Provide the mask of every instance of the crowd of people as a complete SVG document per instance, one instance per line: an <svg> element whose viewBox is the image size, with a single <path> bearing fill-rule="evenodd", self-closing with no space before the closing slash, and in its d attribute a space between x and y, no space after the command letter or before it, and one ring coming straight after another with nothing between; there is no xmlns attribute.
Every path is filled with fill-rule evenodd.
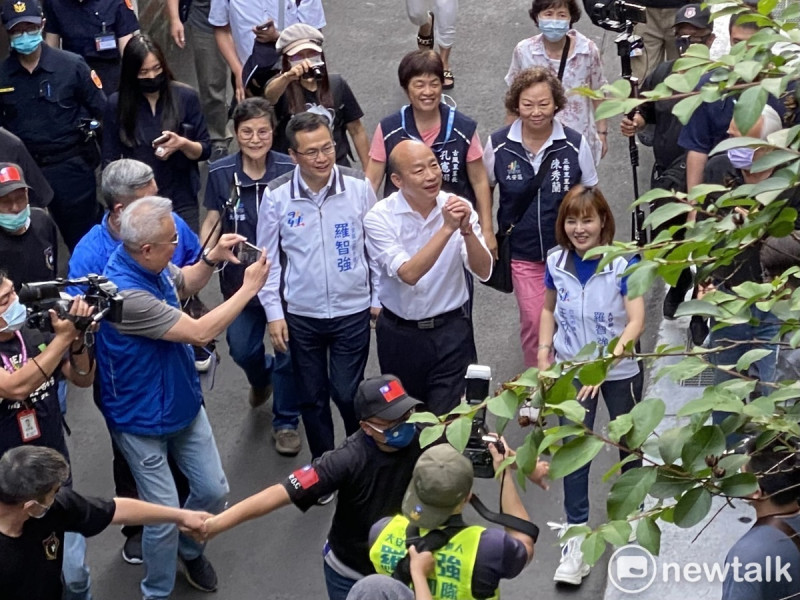
<svg viewBox="0 0 800 600"><path fill-rule="evenodd" d="M506 125L481 140L477 120L450 105L442 91L456 87L452 57L458 0L407 0L408 19L417 27L417 49L397 58L398 81L409 103L380 120L370 140L356 96L344 76L327 70L322 0L200 0L165 3L171 41L194 52L198 90L176 80L160 45L140 28L132 1L2 0L2 21L10 39L10 55L0 66L0 545L2 598L92 598L85 539L113 523L124 525L123 560L145 566L142 597L169 598L180 566L193 587L208 592L218 589L217 573L203 551L208 539L291 503L303 510L337 500L324 552L324 581L331 600L490 598L502 579L516 577L533 557L536 528L467 526L460 511L472 498L472 465L443 440L422 452L419 427L407 421L416 409L446 415L460 403L468 365L477 361L473 323L474 279L492 285L497 273L506 273L519 308L520 340L525 366L543 369L573 358L592 341L619 357L601 384L576 390L591 429L601 396L612 418L630 411L642 398L643 368L629 353L645 329L645 302L628 296L626 271L639 258L617 259L602 268L586 252L615 240L615 219L600 188L597 168L608 152L609 121L594 118L597 104L572 90L606 84L598 47L573 27L585 13L576 0L533 0L528 13L539 33L516 44L506 76ZM773 172L750 170L764 150L735 149L708 159L713 146L729 136L763 139L798 120L794 105L772 95L752 130L740 133L733 122L733 98L701 105L684 128L671 113L673 101L651 103L621 121L622 136L652 134L654 187L684 191L704 182L733 186L762 181ZM225 510L229 487L203 400L202 373L213 380L216 339L225 333L231 357L249 383L248 403L255 409L272 399L272 436L277 453L294 457L302 451L301 423L312 462L275 484ZM115 500L88 499L73 491L62 419L67 384L91 389L111 436ZM710 12L700 4L655 0L646 4L645 53L632 58L647 91L664 81L689 45L714 43ZM664 299L664 316L671 319L692 288L699 295L778 272L799 249L773 242L738 256L736 265L698 283L687 269ZM754 499L762 528L750 541L787 546L786 557L797 562L789 532L800 530L796 492L800 465L764 483ZM751 323L708 333L710 342L734 339L775 350L752 365L766 382L796 371L796 359L773 344L781 326L753 305ZM49 313L50 332L34 327L18 294L22 285L59 276L59 232L68 252L69 309ZM564 532L589 523L589 464L564 479ZM590 570L581 551L584 533L565 538L553 581L579 586ZM118 315L103 320L83 297L91 273L108 278L122 302ZM529 521L509 469L499 478L502 514ZM745 44L762 26L740 14L730 19L730 44ZM211 309L197 295L217 273L224 302ZM780 449L750 448L762 470L785 457ZM364 379L373 328L381 377ZM488 446L495 470L513 454L502 439ZM753 345L740 344L713 360L731 365ZM739 582L726 582L725 599L753 597ZM529 478L546 489L547 463L539 462ZM337 445L332 400L347 437ZM203 161L208 163L202 211L199 199ZM625 470L641 465L621 451ZM756 555L744 542L733 550Z"/></svg>

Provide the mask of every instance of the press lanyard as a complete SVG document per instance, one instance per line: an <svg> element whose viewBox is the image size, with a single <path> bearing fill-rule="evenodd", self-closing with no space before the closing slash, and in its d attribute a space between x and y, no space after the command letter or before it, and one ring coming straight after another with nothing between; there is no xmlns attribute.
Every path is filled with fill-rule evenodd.
<svg viewBox="0 0 800 600"><path fill-rule="evenodd" d="M445 137L442 144L446 144L449 140L451 135L454 123L455 113L455 109L448 106L449 112L445 130ZM406 110L411 105L404 105L401 110L401 126L404 131L407 131L406 126ZM421 139L416 141L422 141Z"/></svg>
<svg viewBox="0 0 800 600"><path fill-rule="evenodd" d="M21 333L18 331L14 332L17 339L19 340L21 348L22 360L21 366L26 365L28 357L26 346L23 340ZM5 370L12 374L16 371L16 370L9 357L4 354L0 353Z"/></svg>

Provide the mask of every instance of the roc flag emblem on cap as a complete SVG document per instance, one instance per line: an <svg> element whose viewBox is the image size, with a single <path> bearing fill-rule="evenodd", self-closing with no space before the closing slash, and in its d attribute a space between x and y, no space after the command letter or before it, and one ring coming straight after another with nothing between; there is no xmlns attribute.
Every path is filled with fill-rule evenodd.
<svg viewBox="0 0 800 600"><path fill-rule="evenodd" d="M23 181L22 177L17 167L13 166L7 166L0 169L0 183L17 182Z"/></svg>
<svg viewBox="0 0 800 600"><path fill-rule="evenodd" d="M21 2L16 2L13 6L13 10L17 13L21 13L25 12L26 8L26 7L25 3Z"/></svg>
<svg viewBox="0 0 800 600"><path fill-rule="evenodd" d="M390 402L404 395L405 391L399 381L393 380L380 387L380 391L386 402Z"/></svg>

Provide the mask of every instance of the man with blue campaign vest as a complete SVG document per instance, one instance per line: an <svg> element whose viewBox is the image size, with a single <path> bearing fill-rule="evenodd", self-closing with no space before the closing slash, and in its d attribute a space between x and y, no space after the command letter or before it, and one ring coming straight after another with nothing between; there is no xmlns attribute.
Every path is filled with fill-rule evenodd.
<svg viewBox="0 0 800 600"><path fill-rule="evenodd" d="M195 264L179 269L170 262L179 239L172 213L172 204L168 199L151 196L136 200L123 211L120 226L121 244L112 254L103 273L116 284L123 299L123 316L120 323L103 323L97 336L97 360L102 396L101 407L113 439L131 467L141 500L177 507L179 498L167 459L170 455L189 479L190 493L184 507L217 512L222 508L228 486L205 409L191 345L203 345L222 333L265 283L269 268L264 254L246 270L242 288L228 300L197 320L180 311L179 298L191 296L205 286L220 261L238 262L230 249L245 238L228 233ZM189 584L203 591L215 591L218 580L200 545L181 535L173 525L146 526L142 546L146 574L141 586L144 598L167 598L173 589L178 555L182 561Z"/></svg>
<svg viewBox="0 0 800 600"><path fill-rule="evenodd" d="M473 468L470 461L450 445L440 444L427 449L418 459L402 503L402 514L382 519L373 525L370 534L370 558L377 574L361 580L351 590L348 600L362 600L378 597L381 590L396 591L396 597L405 600L415 600L414 592L403 586L400 573L391 578L407 554L407 540L414 536L416 552L433 552L434 565L427 577L427 585L433 598L439 600L467 600L479 598L498 598L499 580L516 577L533 557L535 540L528 535L511 529L505 530L466 525L461 512L472 496ZM511 470L506 468L501 477L501 512L528 521L528 515L518 494ZM508 451L499 452L495 444L489 444L494 467L498 468Z"/></svg>
<svg viewBox="0 0 800 600"><path fill-rule="evenodd" d="M335 145L327 119L317 114L306 112L294 116L286 127L290 155L297 167L269 183L259 210L257 233L259 246L266 247L273 266L266 286L258 295L266 311L272 345L279 352L285 352L288 346L301 392L300 409L312 457L316 458L335 447L330 398L334 401L341 414L348 437L359 429L352 402L363 376L369 353L371 315L378 316L377 266L367 257L363 220L377 200L371 186L361 173L335 164Z"/></svg>

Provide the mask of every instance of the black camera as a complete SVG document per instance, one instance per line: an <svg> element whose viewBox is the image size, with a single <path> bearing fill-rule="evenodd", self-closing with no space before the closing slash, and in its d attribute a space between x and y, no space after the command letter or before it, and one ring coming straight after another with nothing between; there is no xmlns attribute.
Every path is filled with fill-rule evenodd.
<svg viewBox="0 0 800 600"><path fill-rule="evenodd" d="M472 463L474 476L480 478L494 478L494 470L492 458L489 448L489 444L494 443L499 452L504 453L504 449L497 437L489 434L486 424L486 408L484 407L477 411L472 420L472 428L464 454ZM465 377L466 383L465 402L469 405L479 405L489 396L491 377L491 367L473 364L468 366L467 373Z"/></svg>
<svg viewBox="0 0 800 600"><path fill-rule="evenodd" d="M596 25L608 30L613 31L620 32L625 30L628 23L644 23L647 21L646 14L646 9L644 6L622 0L601 0L597 1L585 0L586 8L592 22Z"/></svg>
<svg viewBox="0 0 800 600"><path fill-rule="evenodd" d="M61 278L50 281L23 284L18 294L19 300L28 310L27 325L42 331L53 332L52 321L49 311L54 310L60 319L71 319L78 330L84 331L91 325L104 319L119 323L122 319L123 298L117 293L117 287L105 277L94 274L90 274L83 278L67 280ZM93 315L86 317L72 318L68 314L73 302L72 298L63 298L60 291L69 286L79 286L87 288L83 300L96 309Z"/></svg>

